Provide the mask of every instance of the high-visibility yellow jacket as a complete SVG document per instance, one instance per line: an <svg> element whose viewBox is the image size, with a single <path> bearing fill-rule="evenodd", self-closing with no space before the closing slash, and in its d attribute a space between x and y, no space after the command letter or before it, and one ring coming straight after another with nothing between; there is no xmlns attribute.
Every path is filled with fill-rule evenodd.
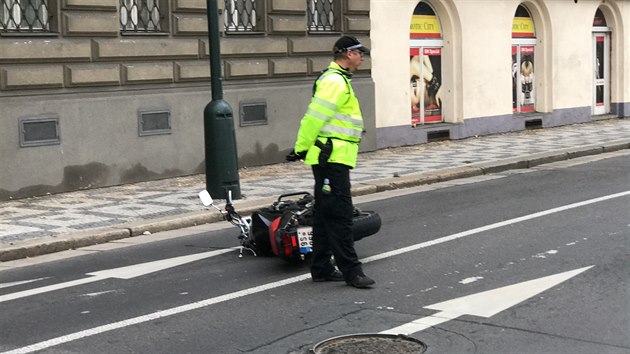
<svg viewBox="0 0 630 354"><path fill-rule="evenodd" d="M299 152L307 151L305 163L311 165L319 164L319 157L320 149L314 145L317 138L324 144L330 137L333 148L328 162L343 164L355 168L359 146L364 126L358 100L350 84L351 74L333 61L316 82L313 97L301 122L294 151Z"/></svg>

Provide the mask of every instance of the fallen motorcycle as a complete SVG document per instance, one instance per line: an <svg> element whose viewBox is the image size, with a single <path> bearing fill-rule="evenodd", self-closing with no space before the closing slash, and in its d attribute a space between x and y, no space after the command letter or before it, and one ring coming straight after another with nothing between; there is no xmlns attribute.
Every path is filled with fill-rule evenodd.
<svg viewBox="0 0 630 354"><path fill-rule="evenodd" d="M251 217L243 217L235 210L231 198L231 192L228 192L228 197L224 210L216 206L208 192L204 190L199 193L199 197L205 207L214 207L222 214L224 219L239 228L240 232L238 237L240 244L240 250L239 257L243 257L243 251L248 250L256 256L276 256L290 262L303 261L312 253L312 222L314 203L314 198L309 192L303 192L291 193L282 195L268 207L261 208L253 213ZM354 207L352 231L355 242L378 232L381 226L381 220L379 214L373 211L364 211Z"/></svg>

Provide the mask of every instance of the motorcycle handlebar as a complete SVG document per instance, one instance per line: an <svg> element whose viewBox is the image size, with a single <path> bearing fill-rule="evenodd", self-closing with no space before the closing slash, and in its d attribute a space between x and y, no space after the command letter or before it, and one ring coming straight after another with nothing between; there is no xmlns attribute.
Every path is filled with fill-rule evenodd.
<svg viewBox="0 0 630 354"><path fill-rule="evenodd" d="M283 194L278 197L278 201L280 201L284 198L294 196L305 196L312 195L308 192L295 192L291 193Z"/></svg>

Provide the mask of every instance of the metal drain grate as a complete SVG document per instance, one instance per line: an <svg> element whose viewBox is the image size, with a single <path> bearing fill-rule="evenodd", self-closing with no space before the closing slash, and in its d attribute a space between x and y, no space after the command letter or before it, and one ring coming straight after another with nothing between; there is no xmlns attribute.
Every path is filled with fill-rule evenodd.
<svg viewBox="0 0 630 354"><path fill-rule="evenodd" d="M377 334L355 334L331 338L321 342L314 346L310 353L315 354L378 354L386 353L409 354L415 354L424 353L428 347L424 343L413 338L401 335Z"/></svg>

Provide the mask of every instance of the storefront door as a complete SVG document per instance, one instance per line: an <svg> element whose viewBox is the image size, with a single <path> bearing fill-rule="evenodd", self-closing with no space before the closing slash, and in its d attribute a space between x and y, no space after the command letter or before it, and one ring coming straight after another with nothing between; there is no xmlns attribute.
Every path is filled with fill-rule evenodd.
<svg viewBox="0 0 630 354"><path fill-rule="evenodd" d="M593 104L592 115L600 115L610 113L610 58L609 54L610 42L608 33L599 33L595 32L593 35L593 74Z"/></svg>
<svg viewBox="0 0 630 354"><path fill-rule="evenodd" d="M411 106L411 123L413 127L427 123L436 123L443 122L442 106L444 102L442 100L442 53L443 43L439 19L434 10L426 2L419 2L414 10L411 21L410 30L410 84Z"/></svg>

